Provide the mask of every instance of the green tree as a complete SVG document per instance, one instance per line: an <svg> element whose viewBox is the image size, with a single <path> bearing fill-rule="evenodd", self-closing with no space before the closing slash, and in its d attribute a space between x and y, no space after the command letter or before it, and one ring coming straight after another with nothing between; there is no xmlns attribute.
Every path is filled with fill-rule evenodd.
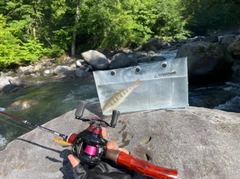
<svg viewBox="0 0 240 179"><path fill-rule="evenodd" d="M44 52L41 43L36 39L30 39L23 41L15 36L14 34L18 32L15 28L11 27L6 27L6 22L5 18L1 15L0 16L0 45L0 68L9 66L13 64L24 64L24 63L38 60Z"/></svg>
<svg viewBox="0 0 240 179"><path fill-rule="evenodd" d="M74 56L82 51L92 48L99 49L114 49L120 47L134 47L143 43L153 37L159 37L165 39L179 39L189 37L193 31L196 35L205 34L210 30L215 30L240 24L239 0L140 0L43 0L39 0L35 1L29 0L4 0L0 1L1 27L0 37L2 41L0 43L1 47L0 52L1 64L24 63L28 63L38 59L45 55L55 57L60 55L64 52ZM10 49L16 49L16 53Z"/></svg>
<svg viewBox="0 0 240 179"><path fill-rule="evenodd" d="M47 1L41 1L19 0L13 0L9 1L4 1L0 3L0 13L2 13L1 17L2 21L0 43L2 48L0 49L1 53L0 59L0 66L7 66L13 64L20 64L33 62L46 55L51 56L55 56L62 52L60 48L54 44L51 44L51 46L48 46L48 49L44 48L43 43L48 39L45 35L44 32L53 30L44 27L44 22L46 22L44 11L46 6Z"/></svg>
<svg viewBox="0 0 240 179"><path fill-rule="evenodd" d="M203 35L207 34L208 31L220 30L221 29L228 28L232 26L236 26L240 24L240 11L239 13L240 2L237 0L196 0L198 1L192 0L181 0L181 5L185 10L182 14L187 21L187 28L192 31L197 35Z"/></svg>
<svg viewBox="0 0 240 179"><path fill-rule="evenodd" d="M157 13L157 18L154 24L152 24L152 28L156 36L169 39L179 39L188 37L191 34L189 30L187 30L185 26L186 26L187 22L183 15L182 15L185 9L183 8L181 4L181 0L172 0L166 1L162 0L158 0L156 6L159 8L155 10L158 14Z"/></svg>
<svg viewBox="0 0 240 179"><path fill-rule="evenodd" d="M185 21L183 20L179 10L179 1L147 0L134 0L130 1L124 0L121 1L105 0L98 1L94 0L87 0L80 6L80 11L81 17L79 23L78 34L81 38L85 37L85 39L93 44L95 48L115 48L123 46L136 45L141 44L150 38L156 36L171 38L179 38L186 37L190 33L184 29Z"/></svg>

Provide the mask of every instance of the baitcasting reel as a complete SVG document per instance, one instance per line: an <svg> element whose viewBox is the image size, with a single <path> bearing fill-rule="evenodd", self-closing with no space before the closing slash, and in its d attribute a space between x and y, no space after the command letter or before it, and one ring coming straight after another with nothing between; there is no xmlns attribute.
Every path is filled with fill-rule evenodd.
<svg viewBox="0 0 240 179"><path fill-rule="evenodd" d="M80 160L82 164L89 166L87 167L92 167L96 165L100 162L101 158L101 157L105 155L105 149L104 149L108 141L102 137L102 131L101 127L110 127L115 128L119 114L119 112L115 110L113 111L112 115L112 119L109 125L107 122L106 122L99 118L88 119L82 118L83 112L85 108L86 103L82 101L78 101L77 109L75 113L75 118L81 120L90 124L88 128L78 134L72 134L68 137L67 141L73 141L72 144L72 150L73 154L77 156Z"/></svg>

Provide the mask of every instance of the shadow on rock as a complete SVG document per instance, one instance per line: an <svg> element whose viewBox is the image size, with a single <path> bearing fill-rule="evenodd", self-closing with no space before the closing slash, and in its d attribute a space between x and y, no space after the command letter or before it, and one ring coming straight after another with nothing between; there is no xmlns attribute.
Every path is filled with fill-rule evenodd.
<svg viewBox="0 0 240 179"><path fill-rule="evenodd" d="M74 172L73 172L71 164L68 159L68 155L71 154L71 150L66 149L64 150L60 153L60 157L63 158L63 166L64 167L60 168L60 170L63 174L63 179L73 179L74 177Z"/></svg>
<svg viewBox="0 0 240 179"><path fill-rule="evenodd" d="M58 150L48 147L45 146L31 141L20 138L15 139L18 140L20 140L24 142L26 142L35 146L40 147L44 149L52 151L60 154L60 158L62 158L62 160L57 159L54 157L50 156L46 156L45 158L50 161L54 163L62 163L62 167L59 169L63 174L63 179L73 179L74 177L74 173L72 169L72 167L68 159L68 155L71 154L71 150L67 149L65 149L62 151Z"/></svg>
<svg viewBox="0 0 240 179"><path fill-rule="evenodd" d="M17 138L16 140L20 140L24 142L26 142L39 147L52 151L59 153L61 153L61 151L48 147L45 146L31 141L21 138Z"/></svg>

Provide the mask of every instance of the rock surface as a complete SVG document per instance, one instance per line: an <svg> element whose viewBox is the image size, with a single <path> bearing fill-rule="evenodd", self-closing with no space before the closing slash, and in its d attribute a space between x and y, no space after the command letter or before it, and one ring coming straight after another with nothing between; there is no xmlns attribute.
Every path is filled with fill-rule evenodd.
<svg viewBox="0 0 240 179"><path fill-rule="evenodd" d="M228 50L230 53L238 57L240 57L240 35L239 35L232 44L229 45Z"/></svg>
<svg viewBox="0 0 240 179"><path fill-rule="evenodd" d="M231 35L223 37L220 39L220 45L222 46L224 50L228 48L230 44L232 44L235 40L235 36L234 35Z"/></svg>
<svg viewBox="0 0 240 179"><path fill-rule="evenodd" d="M82 56L84 60L88 63L96 70L104 70L109 68L109 64L108 60L105 55L95 50L91 50L81 53Z"/></svg>
<svg viewBox="0 0 240 179"><path fill-rule="evenodd" d="M228 76L229 73L231 73L230 69L233 63L233 60L226 57L226 56L220 45L212 43L201 41L197 41L199 42L194 42L185 44L180 47L175 58L186 57L188 58L188 73L189 81L191 82L195 80L201 80L201 78L206 81L210 79L215 79L212 81L215 81L223 78L224 77Z"/></svg>
<svg viewBox="0 0 240 179"><path fill-rule="evenodd" d="M39 102L39 101L32 99L28 99L30 100L18 100L13 103L8 107L5 109L9 111L20 110L25 110L31 108L33 106L38 104Z"/></svg>
<svg viewBox="0 0 240 179"><path fill-rule="evenodd" d="M112 58L112 59L110 63L110 69L119 68L126 67L130 66L132 62L131 63L131 59L126 55L128 54L122 53L119 53L115 54Z"/></svg>
<svg viewBox="0 0 240 179"><path fill-rule="evenodd" d="M168 168L173 168L178 170L179 175L178 179L209 179L224 179L228 178L235 179L239 179L240 167L240 114L194 107L189 107L182 109L172 109L149 111L145 111L120 115L118 121L116 128L108 128L108 136L109 140L115 140L120 146L128 149L132 155L140 159L146 160L156 165ZM62 178L69 179L73 178L71 168L66 156L70 151L70 147L64 148L57 145L52 142L52 135L39 129L34 130L20 137L11 143L2 151L0 151L0 178L5 179L17 179L21 178L42 179L58 179ZM87 128L88 124L75 119L75 111L71 111L45 124L44 126L68 135L73 132L79 132ZM98 106L90 106L84 113L84 117L94 116L94 114L100 115ZM105 117L104 119L109 122L112 117Z"/></svg>
<svg viewBox="0 0 240 179"><path fill-rule="evenodd" d="M27 85L24 81L17 77L6 76L2 76L1 78L0 76L0 92L4 93L5 94L6 94L17 91L21 88L24 87L28 86Z"/></svg>

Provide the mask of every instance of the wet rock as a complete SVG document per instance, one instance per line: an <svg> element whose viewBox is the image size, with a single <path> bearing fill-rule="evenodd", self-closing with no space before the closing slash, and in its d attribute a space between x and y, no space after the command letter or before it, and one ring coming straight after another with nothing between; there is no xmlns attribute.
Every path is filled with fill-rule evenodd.
<svg viewBox="0 0 240 179"><path fill-rule="evenodd" d="M56 75L65 74L70 72L75 71L75 68L74 68L67 66L57 66L53 71L54 74Z"/></svg>
<svg viewBox="0 0 240 179"><path fill-rule="evenodd" d="M91 74L91 73L85 70L80 68L76 68L76 69L75 73L76 77L84 77L92 75Z"/></svg>
<svg viewBox="0 0 240 179"><path fill-rule="evenodd" d="M19 89L23 87L23 88L27 86L27 83L19 78L18 77L2 76L4 77L0 77L0 88L2 93L7 94L18 91Z"/></svg>
<svg viewBox="0 0 240 179"><path fill-rule="evenodd" d="M76 70L70 71L72 70L68 71L67 71L63 73L59 73L56 77L58 79L64 79L75 78L76 76Z"/></svg>
<svg viewBox="0 0 240 179"><path fill-rule="evenodd" d="M14 84L7 84L9 85L4 86L1 91L3 94L7 94L18 91L20 88L20 87Z"/></svg>
<svg viewBox="0 0 240 179"><path fill-rule="evenodd" d="M10 106L5 109L8 111L23 110L24 110L28 109L38 104L39 102L36 100L20 100L16 101L10 105Z"/></svg>

